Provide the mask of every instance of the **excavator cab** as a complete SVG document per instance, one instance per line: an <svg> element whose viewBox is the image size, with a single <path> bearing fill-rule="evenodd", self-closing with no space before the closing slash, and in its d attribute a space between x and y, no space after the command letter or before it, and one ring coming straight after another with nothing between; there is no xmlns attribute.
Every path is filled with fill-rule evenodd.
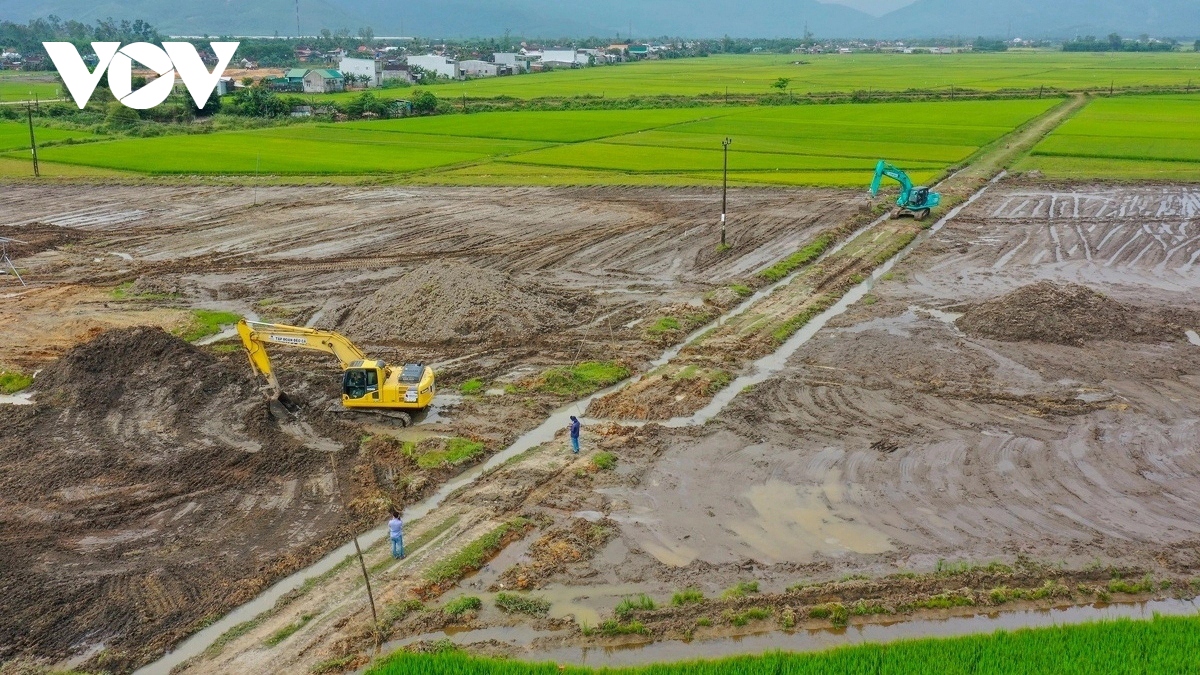
<svg viewBox="0 0 1200 675"><path fill-rule="evenodd" d="M910 197L908 206L911 208L918 208L924 206L927 200L930 191L928 187L918 187L913 189Z"/></svg>
<svg viewBox="0 0 1200 675"><path fill-rule="evenodd" d="M360 399L368 395L379 391L379 374L376 368L351 367L344 371L343 378L343 394L350 399Z"/></svg>

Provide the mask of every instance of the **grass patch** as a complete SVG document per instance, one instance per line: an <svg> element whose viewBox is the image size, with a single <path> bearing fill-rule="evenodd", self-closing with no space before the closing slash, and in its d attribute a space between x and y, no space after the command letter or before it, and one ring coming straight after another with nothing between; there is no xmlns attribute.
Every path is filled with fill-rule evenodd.
<svg viewBox="0 0 1200 675"><path fill-rule="evenodd" d="M772 330L771 337L775 344L782 344L816 316L837 302L839 298L836 294L830 293L819 298L811 305L799 313L780 324Z"/></svg>
<svg viewBox="0 0 1200 675"><path fill-rule="evenodd" d="M617 460L615 455L610 452L604 451L594 455L591 460L592 464L599 470L611 470L615 468Z"/></svg>
<svg viewBox="0 0 1200 675"><path fill-rule="evenodd" d="M671 604L675 606L681 606L703 602L705 598L704 593L697 588L690 587L674 593L672 597Z"/></svg>
<svg viewBox="0 0 1200 675"><path fill-rule="evenodd" d="M628 377L630 371L624 366L614 362L584 362L572 367L561 366L549 369L542 374L533 388L537 390L570 397L584 396L616 383Z"/></svg>
<svg viewBox="0 0 1200 675"><path fill-rule="evenodd" d="M0 371L0 393L9 394L13 394L26 388L32 384L33 378L22 373L13 371Z"/></svg>
<svg viewBox="0 0 1200 675"><path fill-rule="evenodd" d="M1156 590L1156 585L1150 576L1146 575L1140 582L1132 582L1117 578L1110 580L1107 585L1107 590L1111 593L1117 593L1136 594L1152 592Z"/></svg>
<svg viewBox="0 0 1200 675"><path fill-rule="evenodd" d="M471 542L460 551L449 557L432 565L425 573L425 578L430 584L440 585L456 581L466 574L479 569L490 559L500 551L510 536L522 534L531 524L529 520L519 517L502 524L486 534Z"/></svg>
<svg viewBox="0 0 1200 675"><path fill-rule="evenodd" d="M189 342L195 341L220 332L222 326L233 325L242 317L238 314L230 312L198 309L192 311L192 317L189 323L174 332L177 336Z"/></svg>
<svg viewBox="0 0 1200 675"><path fill-rule="evenodd" d="M476 394L483 390L484 384L479 378L473 378L462 383L459 387L460 394L469 395Z"/></svg>
<svg viewBox="0 0 1200 675"><path fill-rule="evenodd" d="M956 673L1044 675L1110 673L1194 673L1197 664L1196 637L1200 630L1200 616L1159 616L1146 620L1124 619L1009 631L950 638L926 638L897 641L886 644L860 644L822 652L804 653L769 652L757 655L681 663L662 663L602 671L615 675L684 675L704 673L715 675L765 674L812 675L831 673L861 674L890 673ZM369 668L366 675L461 675L591 675L603 672L597 669L553 664L473 658L461 653L435 656L398 652Z"/></svg>
<svg viewBox="0 0 1200 675"><path fill-rule="evenodd" d="M772 617L769 609L754 607L756 608L750 608L740 613L732 614L728 616L729 621L733 626L740 627L747 626L751 621L762 620Z"/></svg>
<svg viewBox="0 0 1200 675"><path fill-rule="evenodd" d="M740 581L734 586L725 590L722 594L722 598L727 599L733 599L742 598L750 594L754 594L759 592L759 583L755 580Z"/></svg>
<svg viewBox="0 0 1200 675"><path fill-rule="evenodd" d="M807 245L786 258L778 262L759 273L759 277L769 282L779 281L800 267L814 260L831 247L835 241L834 235L822 234Z"/></svg>
<svg viewBox="0 0 1200 675"><path fill-rule="evenodd" d="M385 605L379 619L380 626L386 631L395 624L403 620L413 613L424 609L424 604L417 600L409 600L393 603L389 603Z"/></svg>
<svg viewBox="0 0 1200 675"><path fill-rule="evenodd" d="M642 594L635 598L623 598L618 604L614 610L614 614L622 619L628 619L631 614L636 611L648 610L652 610L656 608L656 602L646 594Z"/></svg>
<svg viewBox="0 0 1200 675"><path fill-rule="evenodd" d="M680 330L681 326L677 318L673 317L661 317L645 330L651 335L658 336L670 332Z"/></svg>
<svg viewBox="0 0 1200 675"><path fill-rule="evenodd" d="M811 618L824 619L828 618L835 627L843 627L848 624L849 612L842 603L835 602L816 606L811 609L809 613Z"/></svg>
<svg viewBox="0 0 1200 675"><path fill-rule="evenodd" d="M644 635L648 635L649 631L642 623L636 621L625 623L618 622L616 619L610 619L601 623L597 630L603 635L613 637L611 636L629 635L633 634Z"/></svg>
<svg viewBox="0 0 1200 675"><path fill-rule="evenodd" d="M414 458L420 468L428 470L438 468L459 466L472 462L480 457L484 451L484 443L461 437L455 437L447 440L441 449L418 453L418 445L409 443L404 446L404 452Z"/></svg>
<svg viewBox="0 0 1200 675"><path fill-rule="evenodd" d="M481 599L475 596L461 596L453 600L446 604L442 611L451 616L458 617L468 612L472 612L477 611L482 608L482 603Z"/></svg>
<svg viewBox="0 0 1200 675"><path fill-rule="evenodd" d="M313 675L326 675L332 673L340 673L351 667L360 657L356 654L352 654L346 656L330 658L322 661L312 666L309 672Z"/></svg>
<svg viewBox="0 0 1200 675"><path fill-rule="evenodd" d="M967 606L973 606L976 604L974 598L964 595L960 595L950 592L938 594L925 599L915 601L902 606L900 609L904 610L919 609L946 609Z"/></svg>
<svg viewBox="0 0 1200 675"><path fill-rule="evenodd" d="M226 645L235 640L247 634L256 628L264 622L271 616L273 612L269 610L260 614L252 619L237 624L218 637L203 653L206 658L214 658L220 654Z"/></svg>
<svg viewBox="0 0 1200 675"><path fill-rule="evenodd" d="M512 614L522 614L539 617L544 616L548 613L551 606L550 602L539 596L531 596L502 592L496 595L494 602L496 606L504 612Z"/></svg>
<svg viewBox="0 0 1200 675"><path fill-rule="evenodd" d="M753 289L747 285L741 284L733 284L729 287L736 295L742 298L745 298L753 294Z"/></svg>
<svg viewBox="0 0 1200 675"><path fill-rule="evenodd" d="M283 627L273 633L264 640L264 644L269 647L274 647L278 645L308 624L315 616L307 613L301 616L298 620Z"/></svg>

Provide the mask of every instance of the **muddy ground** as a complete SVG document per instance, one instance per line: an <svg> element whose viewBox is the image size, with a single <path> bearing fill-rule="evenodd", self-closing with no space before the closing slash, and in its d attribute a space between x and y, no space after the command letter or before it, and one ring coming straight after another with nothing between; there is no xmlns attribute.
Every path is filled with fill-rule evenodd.
<svg viewBox="0 0 1200 675"><path fill-rule="evenodd" d="M388 617L385 648L426 649L447 638L475 653L575 661L593 651L660 640L692 640L894 621L900 616L935 620L1005 608L1034 608L1195 594L1200 587L1197 450L1200 445L1200 319L1196 191L1186 187L1050 187L1008 182L999 184L926 240L854 305L798 349L778 376L756 385L702 426L637 426L594 420L585 428L583 456L568 455L557 440L486 476L431 513L413 532L418 540L434 536L402 563L389 562L383 546L368 552ZM351 668L366 663L372 650L368 608L351 569L307 595L260 615L261 626L192 662L188 673ZM441 596L427 593L429 568L518 515L535 525ZM497 593L516 591L544 599L549 607L537 617L497 609ZM279 647L264 647L264 638L308 615L317 616ZM453 618L442 608L464 594L480 597L482 608ZM616 613L618 602L646 593L657 608ZM704 597L675 607L671 595L690 586ZM612 453L615 466L600 468L599 453ZM725 595L753 580L756 589Z"/></svg>
<svg viewBox="0 0 1200 675"><path fill-rule="evenodd" d="M521 386L549 367L591 359L617 361L635 370L663 349L644 330L657 316L703 305L705 294L742 279L802 246L815 232L857 213L848 194L828 191L735 191L731 196L731 251L717 253L711 219L716 192L708 190L535 190L284 188L46 185L16 183L3 190L0 234L31 242L16 257L29 287L0 276L0 366L38 373L32 406L0 406L6 468L0 543L5 594L0 661L17 656L47 661L86 653L92 666L123 670L140 663L279 578L346 540L346 532L381 514L388 504L414 502L466 465L420 466L401 441L433 453L446 438L461 436L485 445L480 458L499 449L569 398ZM196 348L145 324L177 331L201 308L337 329L386 359L433 362L445 393L469 378L481 378L492 395L446 396L423 425L404 432L323 412L337 395L337 367L319 355L280 352L275 356L285 386L307 404L300 420L269 421L243 356L226 340Z"/></svg>
<svg viewBox="0 0 1200 675"><path fill-rule="evenodd" d="M735 565L747 559L769 564L825 562L837 569L879 572L928 568L939 558L977 561L1023 555L1080 566L1096 559L1185 572L1199 568L1200 347L1188 340L1200 324L1200 235L1193 221L1200 211L1200 193L1185 187L1125 188L1014 186L994 189L917 249L857 304L795 353L782 375L744 394L704 429L676 435L634 487L605 492L619 506L608 515L622 524L623 543L683 572L698 564ZM1015 320L1037 325L1024 340L1008 328Z"/></svg>

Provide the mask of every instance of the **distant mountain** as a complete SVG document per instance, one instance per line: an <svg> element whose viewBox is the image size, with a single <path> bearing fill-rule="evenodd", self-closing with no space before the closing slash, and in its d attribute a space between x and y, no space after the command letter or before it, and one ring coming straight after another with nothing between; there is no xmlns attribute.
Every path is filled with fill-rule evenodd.
<svg viewBox="0 0 1200 675"><path fill-rule="evenodd" d="M1114 31L1131 38L1145 32L1157 36L1200 36L1200 0L920 0L877 18L849 6L809 0L606 0L602 2L540 3L515 0L300 0L300 32L311 36L323 28L356 30L369 25L376 35L417 35L434 38L501 36L507 29L514 36L552 37L627 36L632 28L633 36L736 37L800 37L806 26L819 37L916 37L955 36L1072 37L1076 35L1105 35ZM204 0L196 3L171 0L5 0L0 3L0 19L22 22L52 14L89 23L102 18L145 19L167 34L296 35L296 0ZM892 1L840 0L859 7L885 7Z"/></svg>
<svg viewBox="0 0 1200 675"><path fill-rule="evenodd" d="M818 35L857 35L868 29L874 18L856 9L807 0L613 0L602 2L543 3L509 0L300 0L300 32L311 36L323 28L356 30L369 25L377 36L417 35L436 38L500 36L507 30L518 36L568 37L628 35L630 28L636 36L739 37L781 37L802 35L806 24ZM0 3L0 18L21 22L51 15L88 22L103 18L144 18L165 34L296 35L295 0L223 0L196 2L169 0L5 0Z"/></svg>
<svg viewBox="0 0 1200 675"><path fill-rule="evenodd" d="M1159 37L1200 36L1200 0L917 0L912 4L882 17L873 29L877 37L960 36L1018 37L1031 38L1066 38L1089 35L1102 36L1115 32L1127 37L1135 37L1144 33Z"/></svg>

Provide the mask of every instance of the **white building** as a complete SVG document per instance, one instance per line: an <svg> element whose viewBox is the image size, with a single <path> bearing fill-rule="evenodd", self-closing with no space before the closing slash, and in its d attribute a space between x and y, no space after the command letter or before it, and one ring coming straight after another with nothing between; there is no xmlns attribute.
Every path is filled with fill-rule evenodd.
<svg viewBox="0 0 1200 675"><path fill-rule="evenodd" d="M410 56L406 58L410 69L414 66L426 71L435 73L440 77L444 77L448 79L454 79L458 77L458 65L456 61L437 55L424 55L420 56Z"/></svg>
<svg viewBox="0 0 1200 675"><path fill-rule="evenodd" d="M356 76L360 78L364 76L368 78L367 87L379 87L382 81L382 63L374 59L349 58L344 56L340 59L338 70L345 76Z"/></svg>
<svg viewBox="0 0 1200 675"><path fill-rule="evenodd" d="M541 63L554 67L575 67L578 63L576 59L577 54L575 50L545 50L542 54Z"/></svg>
<svg viewBox="0 0 1200 675"><path fill-rule="evenodd" d="M529 72L529 59L517 53L493 53L493 63L499 66L508 66L514 72Z"/></svg>
<svg viewBox="0 0 1200 675"><path fill-rule="evenodd" d="M480 60L463 60L458 63L458 72L460 77L493 77L498 75L498 67L496 64Z"/></svg>

